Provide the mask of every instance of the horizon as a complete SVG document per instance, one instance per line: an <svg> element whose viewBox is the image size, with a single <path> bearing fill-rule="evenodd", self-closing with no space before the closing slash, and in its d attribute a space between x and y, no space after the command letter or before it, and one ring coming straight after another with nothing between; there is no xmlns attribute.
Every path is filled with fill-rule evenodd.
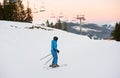
<svg viewBox="0 0 120 78"><path fill-rule="evenodd" d="M63 16L62 20L76 20L77 15L85 15L85 19L87 19L83 22L91 22L99 24L102 24L115 22L119 22L120 18L120 4L119 6L120 0L102 0L98 1L94 0L88 1L90 0L77 0L71 1L67 0L63 1L65 0L51 0L53 1L49 0L44 0L38 1L40 0L32 1L34 0L29 0L29 5L32 9L34 11L39 11L39 13L35 13L33 14L34 18L34 21L38 21L42 20L53 19L55 20L56 19L60 16ZM27 0L24 0L23 3L26 8L27 5ZM40 12L41 8L42 9L46 10L44 12ZM57 18L52 18L50 17L54 16ZM1 4L3 1L4 0L0 0Z"/></svg>

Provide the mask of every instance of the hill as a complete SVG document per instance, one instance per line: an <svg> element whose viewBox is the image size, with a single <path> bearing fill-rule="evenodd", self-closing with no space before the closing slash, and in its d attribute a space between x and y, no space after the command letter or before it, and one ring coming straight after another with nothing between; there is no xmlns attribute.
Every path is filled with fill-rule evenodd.
<svg viewBox="0 0 120 78"><path fill-rule="evenodd" d="M59 30L42 26L38 24L23 23L6 21L0 21L0 78L53 78L57 77L58 78L120 78L120 56L119 58L120 52L120 43L115 41L101 40L91 40L87 37L74 34ZM58 44L58 49L60 50L59 57L59 65L66 64L68 66L59 68L47 70L47 69L43 67L47 67L47 66L52 63L50 61L47 65L43 65L51 56L41 61L39 59L50 53L51 41L54 35L59 37ZM33 27L33 29L29 28L33 26L35 25L39 26L39 28Z"/></svg>
<svg viewBox="0 0 120 78"><path fill-rule="evenodd" d="M82 27L82 35L85 35L92 39L98 39L96 40L103 39L109 39L111 35L111 33L114 28L112 25L108 25L106 24L101 26L93 23L89 23L87 24L83 24ZM80 34L80 24L71 22L67 22L68 33L69 32L71 32L76 34Z"/></svg>

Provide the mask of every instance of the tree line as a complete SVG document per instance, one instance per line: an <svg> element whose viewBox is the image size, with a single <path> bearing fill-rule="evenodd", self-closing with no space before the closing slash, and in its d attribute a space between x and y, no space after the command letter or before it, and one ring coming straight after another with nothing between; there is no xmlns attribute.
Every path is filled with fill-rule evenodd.
<svg viewBox="0 0 120 78"><path fill-rule="evenodd" d="M66 31L67 31L67 22L61 22L61 20L59 18L55 24L54 25L52 21L51 24L48 19L46 22L46 26L49 27L59 29Z"/></svg>
<svg viewBox="0 0 120 78"><path fill-rule="evenodd" d="M24 7L24 6L21 0L16 1L18 2L10 2L6 5L4 5L0 3L0 20L4 20L13 21L26 22L30 22L30 24L33 20L32 12L31 8L27 7L26 11Z"/></svg>
<svg viewBox="0 0 120 78"><path fill-rule="evenodd" d="M61 22L60 18L58 21L57 19L57 21L54 25L52 21L51 24L48 19L46 22L46 26L59 29L67 31L67 29L68 31L67 22ZM120 41L120 21L118 24L118 21L115 25L115 27L113 31L111 33L111 38L110 39L118 41Z"/></svg>

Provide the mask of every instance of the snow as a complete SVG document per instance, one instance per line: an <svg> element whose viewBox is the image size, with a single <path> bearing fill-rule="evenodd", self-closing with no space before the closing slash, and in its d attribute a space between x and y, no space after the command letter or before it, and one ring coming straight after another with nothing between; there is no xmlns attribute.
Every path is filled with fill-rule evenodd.
<svg viewBox="0 0 120 78"><path fill-rule="evenodd" d="M39 29L27 29L24 27L29 27L33 25L34 24L5 21L0 21L0 78L57 78L107 78L120 78L120 56L119 58L120 52L120 42L113 41L107 40L100 40L94 41L96 40L91 40L87 37L74 34L59 30L55 29L51 30L51 31ZM59 65L66 64L68 66L59 68L53 69L48 70L43 67L48 67L48 65L52 63L50 62L46 65L43 64L52 56L50 56L45 59L40 61L40 57L41 58L50 53L51 41L54 35L59 37L58 43L58 47L60 51L59 56ZM50 28L45 27L49 30Z"/></svg>
<svg viewBox="0 0 120 78"><path fill-rule="evenodd" d="M87 28L82 28L82 31L96 31L101 32L101 31L93 29ZM80 31L80 26L74 26L73 28L77 30L78 31Z"/></svg>

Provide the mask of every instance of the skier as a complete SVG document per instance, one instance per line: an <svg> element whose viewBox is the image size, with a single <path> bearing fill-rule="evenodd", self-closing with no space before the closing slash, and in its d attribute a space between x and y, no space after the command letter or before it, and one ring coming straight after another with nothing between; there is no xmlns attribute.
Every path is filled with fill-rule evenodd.
<svg viewBox="0 0 120 78"><path fill-rule="evenodd" d="M57 53L59 53L59 50L57 48L57 43L58 37L56 36L54 36L52 41L51 42L51 53L53 58L52 63L50 66L50 67L55 68L55 67L59 67L58 63L57 65L58 61L58 57Z"/></svg>

